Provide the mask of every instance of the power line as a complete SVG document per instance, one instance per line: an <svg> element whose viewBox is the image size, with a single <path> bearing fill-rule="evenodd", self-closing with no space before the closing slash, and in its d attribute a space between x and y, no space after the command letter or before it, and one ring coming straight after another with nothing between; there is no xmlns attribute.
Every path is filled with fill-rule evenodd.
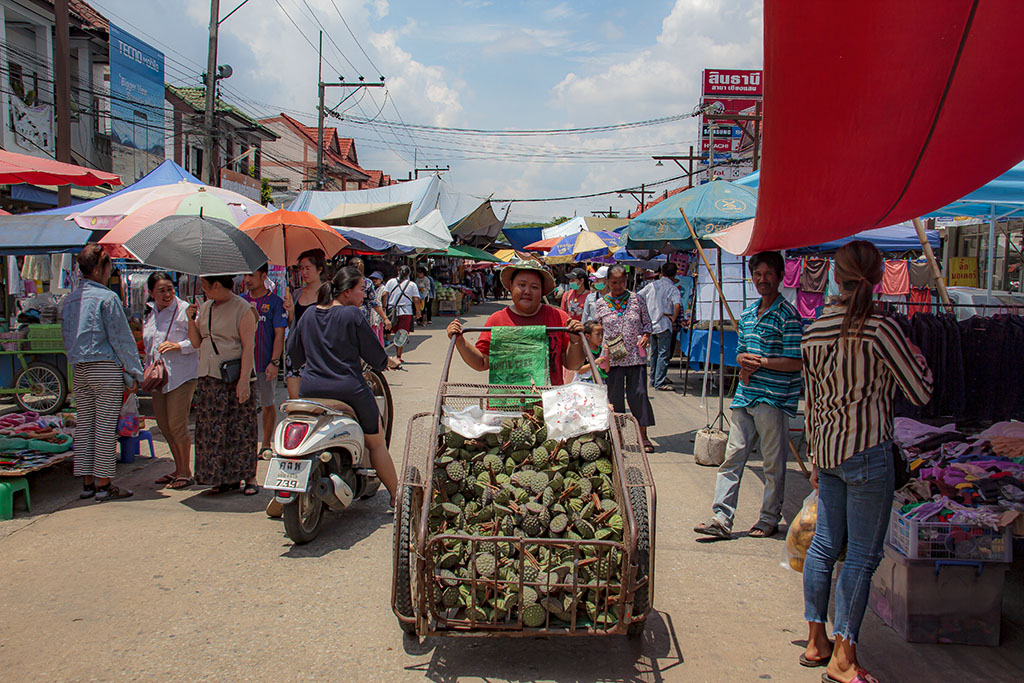
<svg viewBox="0 0 1024 683"><path fill-rule="evenodd" d="M665 124L696 117L692 112L653 119L617 124L611 124L599 126L553 129L530 129L508 130L445 127L422 124L403 124L385 121L387 124L418 130L436 131L469 135L481 135L501 137L512 136L573 135L622 130ZM353 123L365 123L366 121L357 117L349 117Z"/></svg>
<svg viewBox="0 0 1024 683"><path fill-rule="evenodd" d="M334 0L330 0L343 24L348 32L351 36L362 53L369 63L376 71L378 76L384 76L381 71L372 60L362 46L360 42L348 24Z"/></svg>

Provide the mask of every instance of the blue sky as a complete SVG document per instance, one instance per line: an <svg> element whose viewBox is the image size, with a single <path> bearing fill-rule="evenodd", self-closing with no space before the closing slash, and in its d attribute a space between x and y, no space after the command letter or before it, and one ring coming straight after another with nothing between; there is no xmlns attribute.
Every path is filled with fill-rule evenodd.
<svg viewBox="0 0 1024 683"><path fill-rule="evenodd" d="M448 179L456 191L482 196L529 198L585 194L672 177L674 167L655 167L649 154L681 152L697 137L692 120L599 134L508 139L389 128L383 121L484 129L561 128L623 123L689 112L698 101L702 68L759 68L761 64L761 3L757 0L650 0L642 2L499 0L252 0L222 24L218 62L231 64L235 73L225 84L224 98L261 117L285 111L315 125L317 61L314 48L321 25L325 28L325 81L340 73L350 79L358 70L370 80L379 76L371 62L387 77L388 92L367 90L350 114L379 118L372 126L340 122L341 135L355 138L361 164L404 178L413 164L453 166ZM113 22L166 53L168 82L194 85L205 66L209 0L155 3L132 0L97 0L93 4ZM628 209L633 200L612 195L591 200L514 204L510 220L529 220L609 208ZM221 0L222 17L238 2ZM342 16L358 39L358 45L342 23Z"/></svg>

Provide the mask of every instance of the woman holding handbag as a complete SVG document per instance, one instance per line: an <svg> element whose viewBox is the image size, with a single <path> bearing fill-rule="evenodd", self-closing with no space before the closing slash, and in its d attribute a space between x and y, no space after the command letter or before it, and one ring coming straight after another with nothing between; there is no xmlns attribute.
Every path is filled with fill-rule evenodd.
<svg viewBox="0 0 1024 683"><path fill-rule="evenodd" d="M191 441L189 433L189 417L192 398L196 388L198 369L198 354L188 337L189 319L187 315L188 303L177 297L172 279L166 272L155 272L148 277L147 285L152 299L143 324L143 337L145 349L145 366L142 389L151 395L156 422L170 449L176 470L157 479L155 484L163 484L172 489L182 489L195 483L191 473Z"/></svg>
<svg viewBox="0 0 1024 683"><path fill-rule="evenodd" d="M213 494L239 488L243 479L245 495L254 495L260 491L256 481L259 403L253 372L256 320L252 305L232 292L233 280L232 276L210 276L199 278L206 300L198 310L195 305L189 306L189 339L193 346L199 348L198 375L196 394L195 464L196 482L213 487Z"/></svg>

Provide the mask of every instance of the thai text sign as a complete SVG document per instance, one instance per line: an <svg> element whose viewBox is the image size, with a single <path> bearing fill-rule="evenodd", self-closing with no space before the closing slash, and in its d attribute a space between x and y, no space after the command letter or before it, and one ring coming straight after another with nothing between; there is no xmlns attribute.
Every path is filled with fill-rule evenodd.
<svg viewBox="0 0 1024 683"><path fill-rule="evenodd" d="M762 86L763 72L759 70L711 69L704 69L703 74L703 96L761 97L763 93Z"/></svg>
<svg viewBox="0 0 1024 683"><path fill-rule="evenodd" d="M949 264L948 282L949 286L978 287L979 285L978 259L975 257L950 257Z"/></svg>

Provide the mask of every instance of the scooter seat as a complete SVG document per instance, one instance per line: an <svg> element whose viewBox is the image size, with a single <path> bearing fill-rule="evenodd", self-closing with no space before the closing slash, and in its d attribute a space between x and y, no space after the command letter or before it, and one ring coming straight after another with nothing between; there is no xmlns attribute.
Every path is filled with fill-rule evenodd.
<svg viewBox="0 0 1024 683"><path fill-rule="evenodd" d="M353 418L358 417L352 407L346 403L335 399L304 397L305 398L290 401L284 404L283 408L286 413L306 413L319 414L323 412L323 408L333 411L343 413Z"/></svg>

